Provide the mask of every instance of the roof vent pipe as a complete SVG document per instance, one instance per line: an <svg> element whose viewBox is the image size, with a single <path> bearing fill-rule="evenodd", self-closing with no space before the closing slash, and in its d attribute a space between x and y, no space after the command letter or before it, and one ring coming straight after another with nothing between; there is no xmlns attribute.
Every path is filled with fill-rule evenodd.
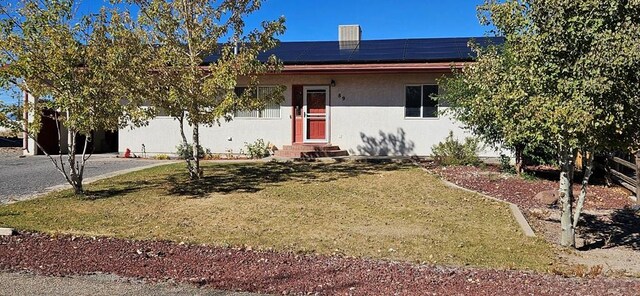
<svg viewBox="0 0 640 296"><path fill-rule="evenodd" d="M340 49L356 49L360 43L362 32L360 25L339 25L339 41Z"/></svg>

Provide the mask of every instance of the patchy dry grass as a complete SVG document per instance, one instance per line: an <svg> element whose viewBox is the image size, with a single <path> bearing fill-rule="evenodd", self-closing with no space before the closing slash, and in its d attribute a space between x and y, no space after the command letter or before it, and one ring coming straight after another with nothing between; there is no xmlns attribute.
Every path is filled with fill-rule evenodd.
<svg viewBox="0 0 640 296"><path fill-rule="evenodd" d="M205 179L198 184L187 181L181 164L158 167L102 181L88 186L94 199L74 197L69 191L54 194L38 199L0 207L0 225L41 232L107 236L148 240L155 239L228 246L247 246L258 249L341 255L442 264L543 270L548 270L555 257L553 248L542 240L525 237L514 221L507 206L444 186L438 179L417 168L395 164L379 165L352 163L316 164L265 163L219 164L205 164Z"/></svg>

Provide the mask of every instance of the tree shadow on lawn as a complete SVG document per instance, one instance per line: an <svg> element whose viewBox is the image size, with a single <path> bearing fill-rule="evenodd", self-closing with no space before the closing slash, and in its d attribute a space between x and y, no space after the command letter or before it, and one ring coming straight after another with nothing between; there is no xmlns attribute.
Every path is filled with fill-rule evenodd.
<svg viewBox="0 0 640 296"><path fill-rule="evenodd" d="M226 194L231 193L253 193L264 189L266 185L271 185L291 181L304 183L327 182L363 175L374 174L380 171L391 171L400 169L406 165L394 163L387 164L383 163L314 163L268 162L262 163L215 165L204 166L204 176L201 180L193 181L188 180L185 172L178 172L166 177L169 184L169 193L174 195L200 197L205 197L214 192Z"/></svg>
<svg viewBox="0 0 640 296"><path fill-rule="evenodd" d="M635 210L627 208L615 211L609 216L599 216L587 214L583 214L584 219L580 226L581 233L585 240L591 242L583 246L580 250L588 250L600 248L604 249L608 248L621 246L630 248L634 250L640 250L640 213L637 213Z"/></svg>
<svg viewBox="0 0 640 296"><path fill-rule="evenodd" d="M157 187L157 183L149 180L138 180L136 181L132 181L122 182L116 183L118 187L109 187L102 189L89 189L85 190L85 194L82 198L86 200L96 200L105 199L117 196L124 195L140 191L149 188Z"/></svg>

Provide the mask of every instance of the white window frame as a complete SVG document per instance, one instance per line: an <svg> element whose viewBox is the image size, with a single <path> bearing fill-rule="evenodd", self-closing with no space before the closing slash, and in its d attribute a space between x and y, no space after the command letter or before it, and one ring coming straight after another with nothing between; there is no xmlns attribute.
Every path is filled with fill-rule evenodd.
<svg viewBox="0 0 640 296"><path fill-rule="evenodd" d="M418 83L414 84L405 84L403 90L403 96L404 104L403 115L405 119L410 120L432 120L440 118L440 105L439 102L436 106L437 111L436 116L428 117L424 117L424 86L436 86L438 89L438 94L440 94L440 86L436 83ZM406 116L407 102L406 103L407 97L406 98L407 87L412 87L420 86L421 97L420 95L420 115L416 117L410 117Z"/></svg>
<svg viewBox="0 0 640 296"><path fill-rule="evenodd" d="M238 116L238 111L234 111L233 114L233 118L235 119L246 120L278 120L282 118L282 114L281 103L277 103L278 109L278 116L276 117L265 117L263 116L263 112L265 111L267 106L263 109L260 110L244 111L241 112L256 112L256 116ZM256 87L256 95L257 97L259 90L257 89L262 88L274 88L278 86L274 85L261 85ZM245 86L239 85L236 87L247 87Z"/></svg>

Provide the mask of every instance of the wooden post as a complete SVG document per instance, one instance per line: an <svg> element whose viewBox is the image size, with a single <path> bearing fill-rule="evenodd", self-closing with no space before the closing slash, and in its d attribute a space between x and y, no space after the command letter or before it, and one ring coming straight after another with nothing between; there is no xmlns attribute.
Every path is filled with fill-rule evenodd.
<svg viewBox="0 0 640 296"><path fill-rule="evenodd" d="M612 157L611 153L607 153L607 154L604 160L605 179L607 187L611 187L613 184L613 180L611 172L611 169Z"/></svg>
<svg viewBox="0 0 640 296"><path fill-rule="evenodd" d="M636 207L639 206L640 206L640 151L638 151L635 156L636 172L636 180L635 184L636 192Z"/></svg>

